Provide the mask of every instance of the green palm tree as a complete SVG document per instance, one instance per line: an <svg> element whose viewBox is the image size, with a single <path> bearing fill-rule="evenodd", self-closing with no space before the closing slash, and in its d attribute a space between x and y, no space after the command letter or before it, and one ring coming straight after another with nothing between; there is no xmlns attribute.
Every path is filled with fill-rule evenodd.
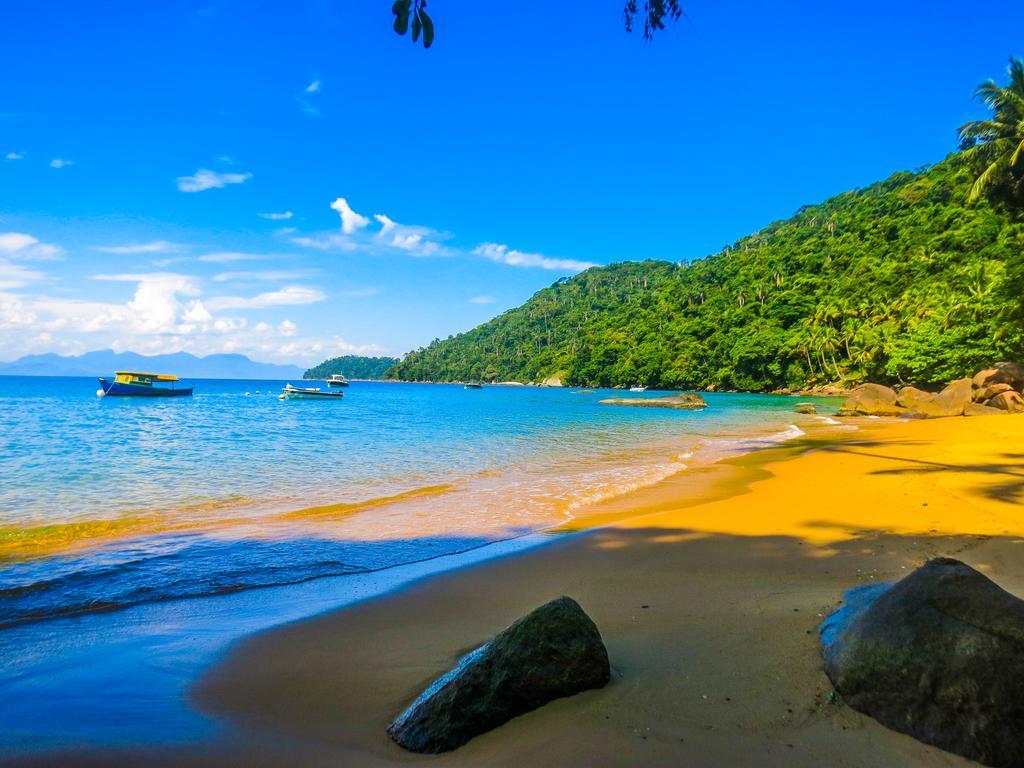
<svg viewBox="0 0 1024 768"><path fill-rule="evenodd" d="M1024 176L1024 62L1020 59L1011 58L1008 69L1010 83L1004 87L991 80L979 86L975 92L975 97L984 103L992 112L991 119L967 122L958 130L962 145L969 148L967 152L977 158L984 167L971 188L968 200L974 202L991 188L994 182L1008 174Z"/></svg>

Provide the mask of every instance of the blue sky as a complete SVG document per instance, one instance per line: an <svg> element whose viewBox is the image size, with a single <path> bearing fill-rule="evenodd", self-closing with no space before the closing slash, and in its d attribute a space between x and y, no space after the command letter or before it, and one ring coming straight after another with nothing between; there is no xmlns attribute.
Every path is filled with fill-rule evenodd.
<svg viewBox="0 0 1024 768"><path fill-rule="evenodd" d="M109 347L150 353L239 351L261 360L308 363L346 352L398 354L485 321L555 280L592 264L647 258L678 260L701 257L809 202L938 160L955 148L955 127L980 113L970 94L982 79L1003 77L1008 56L1021 54L1024 3L993 0L981 11L947 0L842 3L688 0L688 19L649 44L622 31L619 0L502 4L430 0L439 36L429 52L392 33L389 0L186 1L41 2L9 3L0 35L0 361L41 350L71 353Z"/></svg>

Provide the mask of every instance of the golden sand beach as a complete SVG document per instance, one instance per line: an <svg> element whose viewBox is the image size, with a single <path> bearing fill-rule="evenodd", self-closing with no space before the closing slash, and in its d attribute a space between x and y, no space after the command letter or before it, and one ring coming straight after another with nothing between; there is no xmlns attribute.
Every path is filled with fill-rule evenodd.
<svg viewBox="0 0 1024 768"><path fill-rule="evenodd" d="M821 668L817 627L848 589L865 583L897 580L936 554L959 557L1020 596L1024 588L1024 416L884 423L864 420L857 431L830 431L680 475L641 491L595 506L577 523L599 527L514 556L429 578L392 595L253 636L239 643L192 689L195 706L230 725L224 738L200 748L104 756L100 762L213 765L315 765L380 766L415 763L450 766L825 766L959 766L969 762L889 730L840 703ZM576 598L600 627L612 661L612 681L606 688L551 703L440 757L405 753L384 732L394 715L464 653L538 605L562 593Z"/></svg>

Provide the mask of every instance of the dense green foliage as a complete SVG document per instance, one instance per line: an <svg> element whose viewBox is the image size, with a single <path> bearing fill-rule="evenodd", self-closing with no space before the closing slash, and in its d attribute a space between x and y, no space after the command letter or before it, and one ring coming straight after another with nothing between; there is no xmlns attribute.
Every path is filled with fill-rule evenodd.
<svg viewBox="0 0 1024 768"><path fill-rule="evenodd" d="M334 374L340 374L353 379L385 379L387 371L399 361L395 358L387 357L374 357L354 356L350 355L330 359L306 371L304 375L304 379L325 379Z"/></svg>
<svg viewBox="0 0 1024 768"><path fill-rule="evenodd" d="M1007 207L966 203L978 170L962 155L955 155L926 171L898 173L883 182L807 207L718 253L689 263L627 262L591 269L538 292L527 303L467 332L411 353L390 371L394 377L409 380L541 380L558 373L569 385L602 386L644 384L668 388L767 390L836 382L878 381L938 385L1004 358L1024 359L1024 222Z"/></svg>

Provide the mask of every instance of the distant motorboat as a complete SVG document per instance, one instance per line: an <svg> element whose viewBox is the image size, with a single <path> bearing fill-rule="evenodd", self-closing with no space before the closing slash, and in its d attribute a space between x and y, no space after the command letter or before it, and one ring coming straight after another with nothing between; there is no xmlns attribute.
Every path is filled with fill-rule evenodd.
<svg viewBox="0 0 1024 768"><path fill-rule="evenodd" d="M482 383L468 382L464 384L464 389L482 389Z"/></svg>
<svg viewBox="0 0 1024 768"><path fill-rule="evenodd" d="M289 383L282 389L282 393L278 398L283 399L340 399L344 396L343 392L324 391L319 388L306 388L294 387Z"/></svg>
<svg viewBox="0 0 1024 768"><path fill-rule="evenodd" d="M102 396L127 396L150 397L191 396L194 388L175 388L174 383L180 381L179 377L173 375L126 371L116 371L114 380L99 378L101 388L96 394ZM170 387L155 386L159 382L171 383Z"/></svg>
<svg viewBox="0 0 1024 768"><path fill-rule="evenodd" d="M344 375L339 373L340 374L333 374L326 380L329 387L348 387L350 383L345 377Z"/></svg>
<svg viewBox="0 0 1024 768"><path fill-rule="evenodd" d="M629 389L630 392L643 392L647 391L648 387L646 386L635 386L630 388Z"/></svg>

